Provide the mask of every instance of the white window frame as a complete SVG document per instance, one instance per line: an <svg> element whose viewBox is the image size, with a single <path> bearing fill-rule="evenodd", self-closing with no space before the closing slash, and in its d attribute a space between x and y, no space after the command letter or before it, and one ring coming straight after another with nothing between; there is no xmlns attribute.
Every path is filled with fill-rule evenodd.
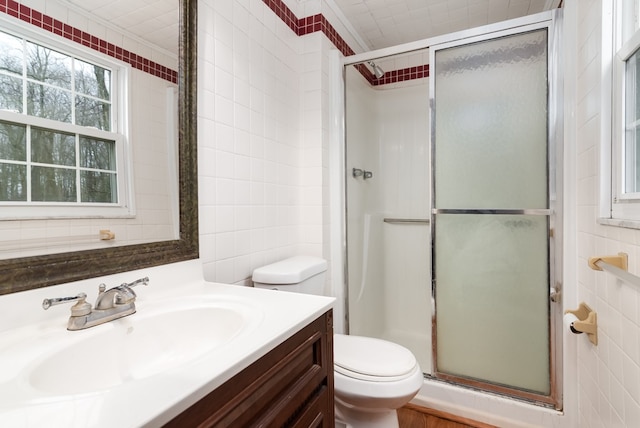
<svg viewBox="0 0 640 428"><path fill-rule="evenodd" d="M626 62L640 47L640 28L639 15L640 1L617 0L614 4L612 12L611 34L612 80L611 97L612 101L611 120L610 177L606 168L602 168L603 178L610 180L610 189L608 197L605 207L601 207L601 217L624 222L612 224L630 227L640 228L640 192L626 192L624 183L625 171L625 92L627 88L625 80ZM603 35L607 34L607 26L603 20Z"/></svg>
<svg viewBox="0 0 640 428"><path fill-rule="evenodd" d="M105 131L94 128L60 122L5 110L0 110L0 120L19 124L28 125L101 139L116 141L117 186L118 203L75 203L7 201L0 202L0 220L22 220L68 218L134 218L136 213L132 174L132 150L129 143L129 121L128 94L131 69L130 65L46 31L0 15L0 23L3 31L31 41L40 45L97 65L110 70L112 74L112 115L113 127L112 131Z"/></svg>

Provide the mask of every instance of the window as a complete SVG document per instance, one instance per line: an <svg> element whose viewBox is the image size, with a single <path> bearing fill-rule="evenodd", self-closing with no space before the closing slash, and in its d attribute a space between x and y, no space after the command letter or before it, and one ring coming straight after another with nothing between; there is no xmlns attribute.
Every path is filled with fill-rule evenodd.
<svg viewBox="0 0 640 428"><path fill-rule="evenodd" d="M0 218L113 216L130 215L125 167L124 130L119 128L119 118L125 107L118 105L118 76L125 74L122 66L65 46L53 47L27 37L0 31Z"/></svg>
<svg viewBox="0 0 640 428"><path fill-rule="evenodd" d="M638 16L640 1L618 0L616 4L614 27L614 44L613 77L614 83L612 97L613 101L612 150L611 217L615 219L640 220L640 36Z"/></svg>
<svg viewBox="0 0 640 428"><path fill-rule="evenodd" d="M625 70L624 83L625 87L624 96L624 143L623 150L624 156L622 188L625 195L632 195L640 192L640 168L638 168L639 162L640 150L637 150L637 146L640 141L640 109L638 103L640 103L640 95L638 92L640 89L638 62L640 61L640 48L633 46L634 50L630 57L625 60Z"/></svg>

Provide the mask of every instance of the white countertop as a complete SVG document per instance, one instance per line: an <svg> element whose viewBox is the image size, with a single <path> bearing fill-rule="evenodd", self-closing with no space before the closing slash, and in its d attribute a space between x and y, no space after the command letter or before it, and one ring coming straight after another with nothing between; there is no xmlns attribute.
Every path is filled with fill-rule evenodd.
<svg viewBox="0 0 640 428"><path fill-rule="evenodd" d="M0 297L0 427L61 427L68 428L161 426L274 348L279 344L332 307L334 298L307 295L206 282L202 279L200 260L194 260L95 279L8 295ZM96 335L110 328L132 325L145 316L145 307L150 314L159 303L185 298L213 301L217 299L240 304L250 316L248 326L227 343L193 360L153 375L80 394L53 393L34 388L25 374L39 356L69 341L81 341L83 335ZM70 310L68 305L55 306L46 311L41 308L43 298L70 296L84 291L88 296L87 301L94 303L99 283L105 282L108 288L149 275L150 283L147 287L137 286L137 313L110 323L71 333L65 329ZM61 367L71 379L92 379L100 370L99 364L87 363L91 369L77 370L73 367Z"/></svg>

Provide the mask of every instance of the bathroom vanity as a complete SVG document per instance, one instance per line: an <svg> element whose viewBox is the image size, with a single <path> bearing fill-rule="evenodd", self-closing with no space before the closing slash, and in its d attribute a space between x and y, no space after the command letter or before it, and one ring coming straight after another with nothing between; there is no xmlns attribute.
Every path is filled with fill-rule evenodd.
<svg viewBox="0 0 640 428"><path fill-rule="evenodd" d="M3 320L0 330L0 426L80 428L186 426L251 426L262 422L266 426L333 426L333 359L332 298L213 283L203 281L199 260L184 262L57 286L0 296L0 310ZM43 299L86 293L88 303L96 299L99 283L105 283L108 287L148 276L149 286L137 286L136 313L80 331L66 331L69 306L57 306L46 311L41 306Z"/></svg>
<svg viewBox="0 0 640 428"><path fill-rule="evenodd" d="M333 380L332 312L329 311L308 325L276 348L190 407L168 423L166 427L181 428L187 426L213 427L218 426L232 427L251 426L334 427Z"/></svg>

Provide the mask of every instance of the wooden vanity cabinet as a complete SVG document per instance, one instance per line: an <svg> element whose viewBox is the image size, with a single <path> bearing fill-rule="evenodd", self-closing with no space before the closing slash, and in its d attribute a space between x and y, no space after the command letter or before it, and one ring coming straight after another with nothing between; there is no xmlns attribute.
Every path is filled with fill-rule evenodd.
<svg viewBox="0 0 640 428"><path fill-rule="evenodd" d="M334 427L333 345L333 328L332 311L330 310L303 328L267 354L216 389L169 422L165 427L230 427L234 428L255 427Z"/></svg>

